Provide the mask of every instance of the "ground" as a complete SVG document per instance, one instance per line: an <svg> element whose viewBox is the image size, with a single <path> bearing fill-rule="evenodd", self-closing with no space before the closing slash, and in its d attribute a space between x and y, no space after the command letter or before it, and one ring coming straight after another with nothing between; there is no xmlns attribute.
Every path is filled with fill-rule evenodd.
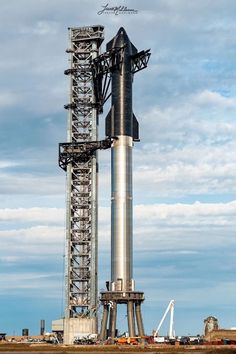
<svg viewBox="0 0 236 354"><path fill-rule="evenodd" d="M236 354L236 345L200 346L180 346L182 347L153 345L145 346L131 346L123 345L121 346L103 345L72 346L39 344L27 344L21 343L17 344L9 343L5 343L0 345L0 353L20 353L24 352L31 353L41 353L48 354L59 353L66 354L79 352L80 353L88 353L86 352L95 353L101 352L108 353L120 353L124 354L132 352L135 353L145 353L160 354L164 353L185 354L193 353L210 354Z"/></svg>

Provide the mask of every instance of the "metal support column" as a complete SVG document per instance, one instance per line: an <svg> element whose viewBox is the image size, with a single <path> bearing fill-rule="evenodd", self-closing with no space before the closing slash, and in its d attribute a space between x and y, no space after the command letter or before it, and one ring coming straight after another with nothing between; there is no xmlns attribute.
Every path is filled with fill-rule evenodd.
<svg viewBox="0 0 236 354"><path fill-rule="evenodd" d="M127 305L127 309L128 325L129 335L130 337L134 337L135 335L135 327L134 310L134 305L133 301L128 301Z"/></svg>
<svg viewBox="0 0 236 354"><path fill-rule="evenodd" d="M138 330L138 334L140 337L144 336L144 329L142 317L141 310L141 302L139 301L135 303L135 312L137 324Z"/></svg>
<svg viewBox="0 0 236 354"><path fill-rule="evenodd" d="M101 324L100 337L99 335L100 339L100 340L104 341L107 337L107 326L109 311L109 306L108 304L104 304L103 315Z"/></svg>
<svg viewBox="0 0 236 354"><path fill-rule="evenodd" d="M116 333L116 326L117 310L117 306L116 302L113 302L110 309L110 313L109 330L109 337L114 338Z"/></svg>

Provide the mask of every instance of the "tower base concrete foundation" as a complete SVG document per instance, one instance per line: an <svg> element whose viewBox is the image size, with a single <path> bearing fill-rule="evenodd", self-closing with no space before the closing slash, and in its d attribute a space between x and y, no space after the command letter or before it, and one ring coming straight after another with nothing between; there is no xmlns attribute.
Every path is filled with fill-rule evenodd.
<svg viewBox="0 0 236 354"><path fill-rule="evenodd" d="M65 318L64 321L64 338L63 343L68 345L70 344L74 344L74 339L75 341L76 337L86 336L90 334L96 334L97 332L97 319L95 318Z"/></svg>
<svg viewBox="0 0 236 354"><path fill-rule="evenodd" d="M144 300L144 293L132 291L128 292L114 291L101 292L101 302L103 305L103 315L101 325L100 336L100 340L105 340L108 338L114 338L116 335L117 306L120 304L126 304L127 308L128 332L130 337L134 337L137 335L141 337L144 336L144 329L142 317L141 312L141 304Z"/></svg>

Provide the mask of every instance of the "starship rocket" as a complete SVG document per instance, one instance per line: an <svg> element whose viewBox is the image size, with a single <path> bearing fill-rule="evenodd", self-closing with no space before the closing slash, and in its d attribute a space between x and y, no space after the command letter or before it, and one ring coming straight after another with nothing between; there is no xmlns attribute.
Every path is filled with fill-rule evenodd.
<svg viewBox="0 0 236 354"><path fill-rule="evenodd" d="M129 337L135 336L136 330L135 317L139 336L144 336L144 330L141 313L141 304L144 299L144 293L135 290L135 285L133 277L133 202L132 179L132 155L133 143L139 140L139 124L133 112L132 103L132 86L134 73L146 68L150 55L149 50L138 52L136 48L131 42L125 30L121 27L116 35L107 45L107 50L106 54L110 59L109 71L111 82L111 108L106 118L106 136L112 140L111 153L111 281L107 283L107 292L101 292L101 301L104 308L101 326L100 339L103 340L108 337L114 338L116 331L117 304L127 304L127 316ZM109 316L109 327L107 332L107 324Z"/></svg>
<svg viewBox="0 0 236 354"><path fill-rule="evenodd" d="M132 59L138 51L128 38L124 28L120 28L117 34L107 45L107 51L114 49L123 48L123 62L121 68L117 68L111 72L111 80L112 84L111 91L111 109L106 119L106 135L109 137L116 137L111 148L111 248L111 278L110 291L134 291L133 268L133 258L132 254L133 246L133 215L132 206L133 202L132 189L132 155L133 141L139 140L139 125L132 108L132 85L133 81L132 64Z"/></svg>

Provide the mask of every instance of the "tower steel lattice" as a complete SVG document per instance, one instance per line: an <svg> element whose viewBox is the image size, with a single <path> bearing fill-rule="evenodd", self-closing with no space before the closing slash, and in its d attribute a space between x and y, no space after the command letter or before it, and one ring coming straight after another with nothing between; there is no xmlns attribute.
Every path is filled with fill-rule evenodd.
<svg viewBox="0 0 236 354"><path fill-rule="evenodd" d="M69 34L70 48L66 50L69 54L70 69L65 70L65 74L70 76L70 103L64 106L68 111L68 142L59 144L59 164L67 173L67 214L65 268L65 319L93 319L93 332L97 324L96 315L98 297L97 292L97 158L96 149L105 147L96 146L98 137L97 129L98 123L98 112L94 90L91 61L98 56L100 46L103 40L103 26L91 26L87 27L69 28Z"/></svg>

